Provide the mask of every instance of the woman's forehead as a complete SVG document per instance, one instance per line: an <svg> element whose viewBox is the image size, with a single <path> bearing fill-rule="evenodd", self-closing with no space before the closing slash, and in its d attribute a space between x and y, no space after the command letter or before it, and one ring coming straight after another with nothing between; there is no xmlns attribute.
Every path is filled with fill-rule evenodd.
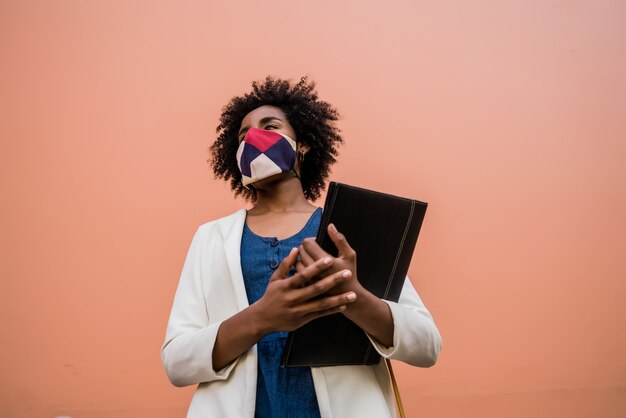
<svg viewBox="0 0 626 418"><path fill-rule="evenodd" d="M286 117L283 111L278 107L270 105L263 105L248 113L243 119L241 123L240 127L243 127L249 124L268 116L274 116L280 118L278 119L286 120Z"/></svg>

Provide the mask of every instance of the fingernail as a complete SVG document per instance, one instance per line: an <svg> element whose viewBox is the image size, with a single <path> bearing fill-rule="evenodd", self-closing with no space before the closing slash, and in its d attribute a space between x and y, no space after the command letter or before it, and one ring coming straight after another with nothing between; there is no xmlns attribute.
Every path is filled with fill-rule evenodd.
<svg viewBox="0 0 626 418"><path fill-rule="evenodd" d="M351 271L349 270L345 270L342 274L343 277L346 278L350 276L351 275Z"/></svg>
<svg viewBox="0 0 626 418"><path fill-rule="evenodd" d="M351 292L347 295L347 299L350 301L352 301L356 299L356 294Z"/></svg>
<svg viewBox="0 0 626 418"><path fill-rule="evenodd" d="M334 224L331 223L330 226L333 231L333 232L337 232L337 230Z"/></svg>
<svg viewBox="0 0 626 418"><path fill-rule="evenodd" d="M327 265L331 263L331 261L332 261L330 257L326 257L325 259L324 257L323 263Z"/></svg>

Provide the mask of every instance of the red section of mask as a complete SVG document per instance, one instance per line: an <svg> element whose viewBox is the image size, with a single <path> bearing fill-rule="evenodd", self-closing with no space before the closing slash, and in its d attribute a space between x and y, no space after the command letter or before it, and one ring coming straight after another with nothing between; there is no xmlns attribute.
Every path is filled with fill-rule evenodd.
<svg viewBox="0 0 626 418"><path fill-rule="evenodd" d="M245 142L252 145L258 149L259 151L264 152L282 138L282 135L276 132L270 130L266 130L254 128L250 128L247 133L244 139Z"/></svg>

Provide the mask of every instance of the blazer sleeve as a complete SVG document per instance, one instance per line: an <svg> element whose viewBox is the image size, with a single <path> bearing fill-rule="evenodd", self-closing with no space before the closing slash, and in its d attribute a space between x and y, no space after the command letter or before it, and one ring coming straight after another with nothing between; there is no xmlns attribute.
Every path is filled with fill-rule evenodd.
<svg viewBox="0 0 626 418"><path fill-rule="evenodd" d="M161 347L161 361L172 384L179 387L218 380L226 380L239 359L237 359L222 369L215 372L212 362L212 354L218 331L221 322L210 323L205 303L203 280L203 255L206 251L206 236L209 231L203 228L207 225L199 227L194 236L185 260L168 322L165 340Z"/></svg>
<svg viewBox="0 0 626 418"><path fill-rule="evenodd" d="M366 334L377 351L382 357L401 361L419 367L429 367L435 364L441 349L442 343L441 337L431 315L424 305L407 275L398 302L393 302L382 299L389 305L392 315L394 324L393 347L386 347L380 344L370 335Z"/></svg>

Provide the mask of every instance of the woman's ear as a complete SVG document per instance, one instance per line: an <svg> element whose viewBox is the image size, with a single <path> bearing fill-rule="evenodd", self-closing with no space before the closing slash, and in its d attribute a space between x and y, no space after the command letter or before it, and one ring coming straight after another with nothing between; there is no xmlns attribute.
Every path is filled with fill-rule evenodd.
<svg viewBox="0 0 626 418"><path fill-rule="evenodd" d="M298 144L297 149L298 152L303 154L303 155L310 151L310 147L309 146L303 143L299 143L301 144Z"/></svg>

